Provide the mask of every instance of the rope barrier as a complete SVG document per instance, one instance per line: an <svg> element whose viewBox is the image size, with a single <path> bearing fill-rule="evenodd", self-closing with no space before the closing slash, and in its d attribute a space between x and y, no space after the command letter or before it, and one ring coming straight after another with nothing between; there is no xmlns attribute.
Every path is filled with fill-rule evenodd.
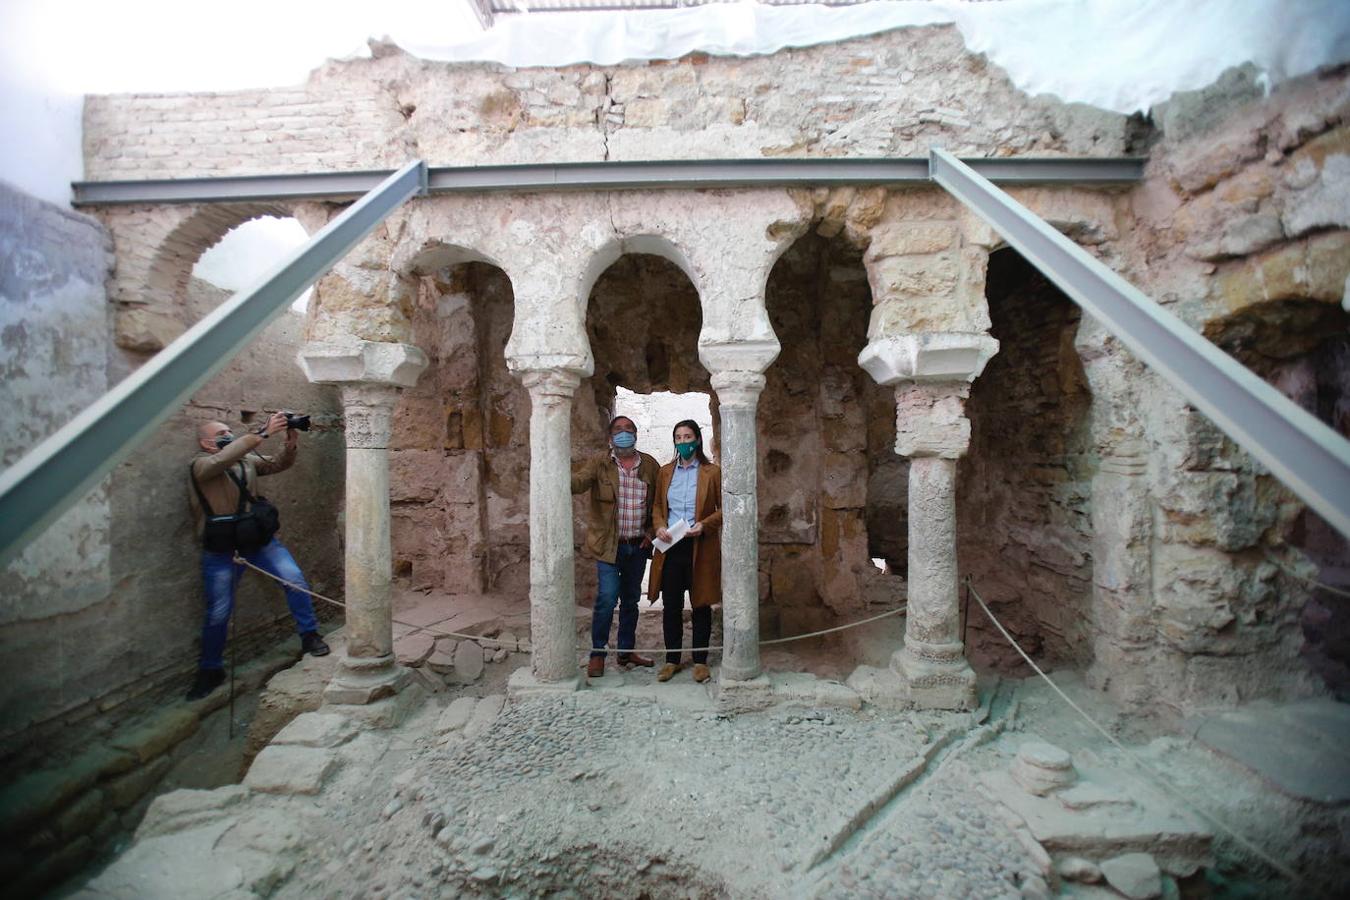
<svg viewBox="0 0 1350 900"><path fill-rule="evenodd" d="M1226 822L1193 801L1164 775L1119 741L1068 696L1027 654L993 614L967 576L966 583L967 590L1004 638L1065 703L1121 752L1141 771L1212 825L1227 834L1236 842L1254 856L1295 884L1301 883L1301 879L1293 870L1276 860Z"/></svg>
<svg viewBox="0 0 1350 900"><path fill-rule="evenodd" d="M1273 554L1267 553L1265 558L1287 574L1316 588L1344 598L1350 598L1350 591L1324 583L1301 573L1286 563L1276 558Z"/></svg>
<svg viewBox="0 0 1350 900"><path fill-rule="evenodd" d="M907 610L907 604L903 604L895 609L858 621L813 632L782 638L759 641L759 646L778 645L823 636L868 624L892 616L904 614ZM345 609L347 605L343 602L327 597L268 572L236 554L234 558L235 564L247 567L285 586L337 607ZM437 635L494 644L499 647L504 646L502 641L484 636L442 630L431 626L419 626L393 618L391 622L419 631ZM610 648L589 648L580 644L577 649L595 653L615 654L646 653L666 653L666 648L638 648L621 650ZM688 647L691 652L711 652L724 650L724 646ZM520 649L525 652L530 651L522 645Z"/></svg>

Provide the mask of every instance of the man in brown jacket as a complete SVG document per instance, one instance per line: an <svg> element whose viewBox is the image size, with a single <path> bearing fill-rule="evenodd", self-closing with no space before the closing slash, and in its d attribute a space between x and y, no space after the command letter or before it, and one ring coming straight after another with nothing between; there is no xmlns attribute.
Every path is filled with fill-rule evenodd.
<svg viewBox="0 0 1350 900"><path fill-rule="evenodd" d="M587 670L588 677L603 677L605 655L616 603L619 607L618 663L623 666L653 666L653 660L634 653L642 579L651 550L653 501L659 464L652 456L636 450L637 426L627 417L617 416L609 423L609 451L573 468L571 480L572 494L591 492L585 549L596 561L599 585L593 611L591 649Z"/></svg>
<svg viewBox="0 0 1350 900"><path fill-rule="evenodd" d="M241 493L237 478L253 496L257 477L282 472L295 463L298 431L288 428L285 413L275 413L256 431L235 438L227 425L218 421L200 424L197 435L199 452L189 466L189 497L199 541L203 535L207 515L230 516L238 510ZM195 700L206 696L224 681L223 656L238 580L244 568L233 563L234 552L214 552L203 549L201 559L206 608L198 672L186 699ZM265 546L242 554L249 562L294 586L284 587L287 602L301 640L302 652L321 657L331 652L317 632L317 621L307 591L309 587L290 552L274 536ZM286 432L285 445L279 455L270 457L254 452L269 438L282 430Z"/></svg>

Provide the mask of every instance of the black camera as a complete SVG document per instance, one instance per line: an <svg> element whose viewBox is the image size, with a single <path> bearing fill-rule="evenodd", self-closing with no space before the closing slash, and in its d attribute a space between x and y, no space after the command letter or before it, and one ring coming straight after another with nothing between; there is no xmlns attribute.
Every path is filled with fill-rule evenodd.
<svg viewBox="0 0 1350 900"><path fill-rule="evenodd" d="M311 420L309 415L301 415L289 413L285 413L286 423L287 428L306 432L310 430L311 426Z"/></svg>

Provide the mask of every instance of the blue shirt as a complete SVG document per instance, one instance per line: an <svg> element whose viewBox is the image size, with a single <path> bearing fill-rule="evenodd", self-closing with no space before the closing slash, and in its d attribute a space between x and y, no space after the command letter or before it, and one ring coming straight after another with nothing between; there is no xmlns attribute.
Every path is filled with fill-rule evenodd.
<svg viewBox="0 0 1350 900"><path fill-rule="evenodd" d="M683 465L677 460L667 494L668 508L667 529L682 519L692 525L696 523L695 508L699 462L695 455L688 465Z"/></svg>

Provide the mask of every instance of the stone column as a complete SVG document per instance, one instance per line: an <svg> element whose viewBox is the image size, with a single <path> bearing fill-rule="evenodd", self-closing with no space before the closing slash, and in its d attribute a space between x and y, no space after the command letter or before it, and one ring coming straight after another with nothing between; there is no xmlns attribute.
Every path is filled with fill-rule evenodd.
<svg viewBox="0 0 1350 900"><path fill-rule="evenodd" d="M779 353L778 339L761 337L700 342L700 359L709 372L718 403L720 428L717 435L722 479L722 590L723 650L718 682L718 704L723 711L749 710L767 705L771 701L769 680L761 673L759 650L757 455L756 413L759 397L766 383L763 373Z"/></svg>
<svg viewBox="0 0 1350 900"><path fill-rule="evenodd" d="M975 676L964 657L964 649L960 637L955 508L956 459L965 452L969 442L969 422L962 413L970 386L963 382L911 383L897 388L897 452L911 458L908 486L908 607L904 646L892 656L891 668L905 678L910 700L922 708L971 709L976 705Z"/></svg>
<svg viewBox="0 0 1350 900"><path fill-rule="evenodd" d="M311 382L338 384L342 391L346 439L345 545L346 649L332 681L324 691L325 702L341 704L368 704L396 693L407 681L408 671L397 665L393 653L388 451L393 411L400 389L412 385L428 363L421 351L414 346L356 340L305 346L300 361Z"/></svg>
<svg viewBox="0 0 1350 900"><path fill-rule="evenodd" d="M520 374L531 399L530 440L530 549L531 669L514 672L509 683L512 694L577 690L581 684L576 637L572 497L570 490L572 400L582 374L567 368L522 370Z"/></svg>
<svg viewBox="0 0 1350 900"><path fill-rule="evenodd" d="M997 341L983 333L949 333L913 334L875 340L860 354L859 362L879 383L896 385L897 411L896 452L911 459L908 494L908 609L904 646L893 654L889 673L856 673L849 682L870 700L941 709L973 709L976 703L975 676L965 659L960 638L955 508L956 460L968 449L971 425L963 413L970 385L997 350Z"/></svg>
<svg viewBox="0 0 1350 900"><path fill-rule="evenodd" d="M765 376L756 372L724 371L712 374L711 385L717 395L721 427L718 435L722 473L722 568L723 650L720 678L724 681L748 682L760 676L759 631L757 464L756 416L758 399L765 385Z"/></svg>

